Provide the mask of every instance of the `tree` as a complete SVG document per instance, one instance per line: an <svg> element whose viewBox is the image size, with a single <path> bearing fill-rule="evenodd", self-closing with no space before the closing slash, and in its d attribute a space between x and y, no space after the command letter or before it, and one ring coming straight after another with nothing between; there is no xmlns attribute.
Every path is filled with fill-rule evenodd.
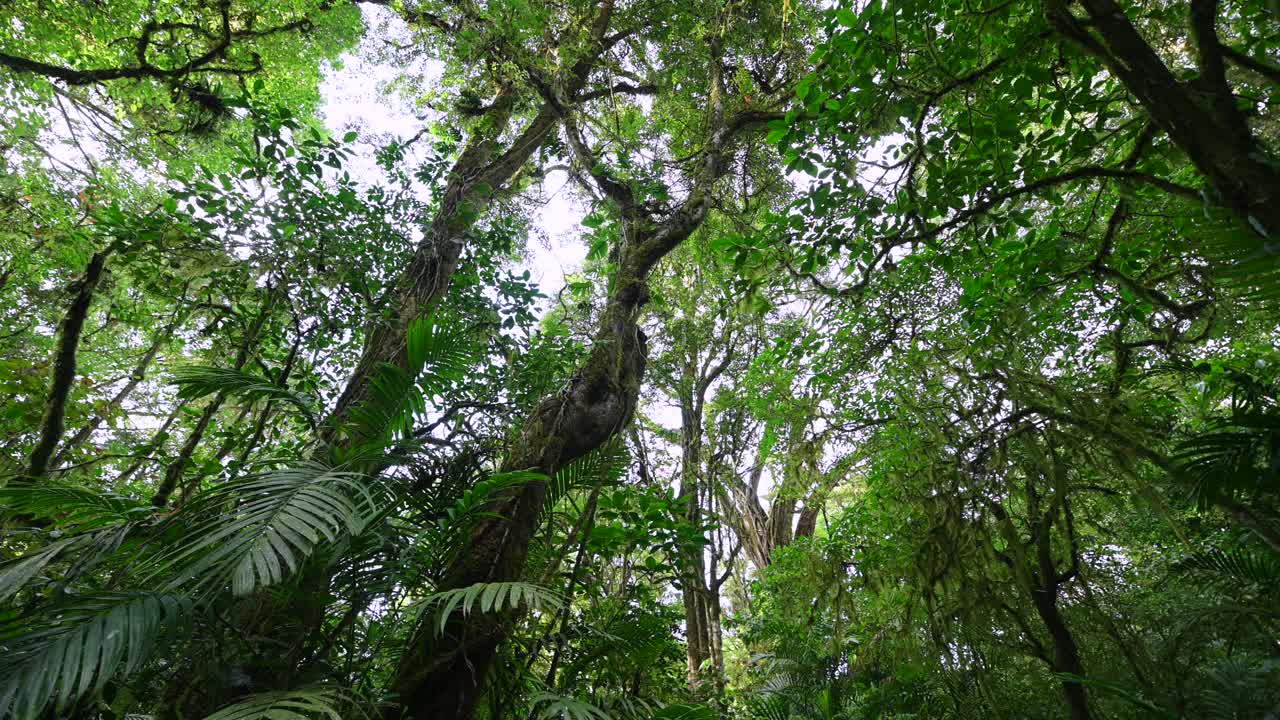
<svg viewBox="0 0 1280 720"><path fill-rule="evenodd" d="M607 719L1262 717L1280 705L1274 643L1280 555L1272 178L1274 35L1257 0L1175 6L1100 2L672 3L661 0L242 3L238 1L74 6L17 3L1 21L0 240L0 715L7 717L313 717ZM345 127L327 110L353 77L405 122L389 128L375 111ZM586 257L545 297L551 228ZM562 199L584 216L558 223Z"/></svg>

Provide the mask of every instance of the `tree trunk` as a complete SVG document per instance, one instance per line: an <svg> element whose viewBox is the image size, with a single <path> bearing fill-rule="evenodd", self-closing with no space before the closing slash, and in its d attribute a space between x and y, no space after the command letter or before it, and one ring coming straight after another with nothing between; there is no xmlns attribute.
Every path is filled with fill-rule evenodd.
<svg viewBox="0 0 1280 720"><path fill-rule="evenodd" d="M654 266L702 225L713 203L712 186L727 170L726 151L736 132L777 117L774 113L747 112L726 123L723 111L722 61L717 37L709 38L712 52L711 131L704 149L702 165L688 196L674 211L658 220L627 186L609 177L581 137L563 93L548 98L548 103L563 112L562 122L577 161L622 212L622 236L616 248L616 270L587 359L564 389L542 400L528 418L503 467L504 471L533 469L549 478L573 460L599 447L624 429L634 413L647 360L646 342L638 323L641 308L649 301L648 276ZM414 720L470 720L500 644L510 623L511 613L469 616L453 613L440 634L430 620L418 627L402 657L396 684L400 701ZM547 492L545 480L533 480L496 498L471 533L470 552L457 558L445 573L440 589L456 589L484 583L519 579ZM610 4L604 4L596 25L606 29Z"/></svg>
<svg viewBox="0 0 1280 720"><path fill-rule="evenodd" d="M73 284L73 299L60 325L56 352L52 366L50 388L44 403L44 412L39 439L31 454L27 468L19 482L26 484L33 484L45 478L53 455L64 431L66 404L76 377L77 356L81 334L96 290L104 271L109 249L95 253L91 258L82 277Z"/></svg>
<svg viewBox="0 0 1280 720"><path fill-rule="evenodd" d="M1196 0L1192 2L1191 27L1198 54L1200 76L1194 84L1178 80L1113 0L1079 0L1088 17L1083 21L1072 14L1064 0L1048 0L1049 16L1061 33L1100 59L1136 98L1155 123L1161 127L1207 179L1226 208L1264 239L1280 235L1280 171L1258 142L1238 109L1225 75L1222 49L1215 31L1217 0ZM1261 251L1274 256L1280 251L1263 244Z"/></svg>
<svg viewBox="0 0 1280 720"><path fill-rule="evenodd" d="M702 378L696 377L695 358L687 358L683 366L679 391L682 420L681 444L682 448L681 481L677 500L685 505L685 520L692 528L702 525L701 489L700 485L702 430L703 387ZM703 665L711 656L706 596L707 592L705 559L702 548L698 547L681 553L678 559L683 604L685 611L687 662L687 683L690 691L696 695L701 694Z"/></svg>
<svg viewBox="0 0 1280 720"><path fill-rule="evenodd" d="M713 585L707 590L705 603L707 620L706 624L709 630L710 654L714 696L717 704L724 710L726 684L724 668L722 622L721 615L719 586Z"/></svg>
<svg viewBox="0 0 1280 720"><path fill-rule="evenodd" d="M402 368L407 366L407 331L414 321L435 307L446 293L475 219L480 217L558 126L561 109L549 101L543 103L534 117L503 153L497 153L497 140L508 130L518 98L512 87L503 87L482 122L488 125L475 132L452 167L437 212L398 283L391 316L377 320L366 343L365 351L325 425L324 436L329 441L339 440L351 412L368 398L376 371L385 362ZM614 0L603 0L590 30L589 49L564 75L565 91L571 99L581 91L608 44L604 38L612 17Z"/></svg>
<svg viewBox="0 0 1280 720"><path fill-rule="evenodd" d="M632 418L645 363L644 340L635 319L648 291L641 280L634 283L619 282L602 320L590 355L567 389L542 401L527 421L521 437L503 467L503 471L532 469L550 477L575 459L604 444ZM418 720L464 719L471 717L505 629L505 616L454 615L440 634L431 620L420 625L404 654L396 683L400 698L409 716ZM462 555L446 572L441 589L461 588L480 583L518 580L546 495L546 481L534 480L500 498L473 531L468 554Z"/></svg>
<svg viewBox="0 0 1280 720"><path fill-rule="evenodd" d="M1037 590L1032 598L1038 614L1048 632L1053 643L1052 669L1057 673L1063 673L1079 678L1084 677L1084 668L1080 659L1078 646L1072 633L1057 608L1056 589L1042 588ZM1061 686L1072 720L1092 720L1084 685L1077 679L1061 679Z"/></svg>

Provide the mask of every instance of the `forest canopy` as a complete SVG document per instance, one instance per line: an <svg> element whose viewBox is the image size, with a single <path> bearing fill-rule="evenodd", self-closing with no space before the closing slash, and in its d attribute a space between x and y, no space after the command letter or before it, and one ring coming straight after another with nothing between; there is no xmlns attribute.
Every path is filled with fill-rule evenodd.
<svg viewBox="0 0 1280 720"><path fill-rule="evenodd" d="M1280 8L1263 0L120 0L11 0L0 13L0 719L542 720L1249 719L1280 716L1280 344Z"/></svg>

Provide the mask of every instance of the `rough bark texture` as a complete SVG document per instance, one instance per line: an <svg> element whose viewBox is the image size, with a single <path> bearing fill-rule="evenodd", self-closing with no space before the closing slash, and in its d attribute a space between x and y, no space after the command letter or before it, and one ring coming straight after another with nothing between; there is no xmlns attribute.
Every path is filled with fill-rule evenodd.
<svg viewBox="0 0 1280 720"><path fill-rule="evenodd" d="M1265 239L1280 235L1280 170L1260 145L1237 107L1224 71L1224 52L1216 33L1217 0L1196 0L1191 3L1191 34L1196 47L1200 76L1193 82L1179 81L1113 0L1079 0L1086 18L1076 17L1065 0L1047 0L1048 15L1059 32L1095 56L1126 86L1153 120L1188 157L1219 195L1219 202ZM1267 242L1261 250L1274 256L1280 252Z"/></svg>
<svg viewBox="0 0 1280 720"><path fill-rule="evenodd" d="M336 439L352 410L368 399L376 369L385 363L407 367L407 330L417 318L427 312L444 296L465 245L474 220L487 206L492 189L505 183L541 143L554 125L554 118L538 115L510 151L497 161L492 161L498 138L509 126L516 97L512 90L504 88L488 113L480 122L486 124L473 134L450 171L438 210L398 282L389 317L377 320L371 329L363 355L340 397L327 423L326 432L330 440ZM489 191L483 193L476 190L482 181L488 183Z"/></svg>
<svg viewBox="0 0 1280 720"><path fill-rule="evenodd" d="M641 282L615 292L597 334L589 358L565 390L542 401L527 420L520 440L503 469L534 469L549 476L605 442L632 418L645 364L644 339L635 319L647 295ZM439 635L431 622L419 627L401 663L397 684L400 699L411 718L421 719L470 718L505 629L504 617L489 616L455 617ZM519 579L546 495L546 483L534 480L498 501L491 517L479 523L473 533L469 549L447 573L443 588L459 588L483 582L509 581Z"/></svg>
<svg viewBox="0 0 1280 720"><path fill-rule="evenodd" d="M616 252L617 270L587 359L564 390L543 400L526 421L524 429L505 464L505 469L533 469L549 477L573 460L605 443L625 426L634 412L646 363L645 338L638 325L639 312L649 298L648 275L655 265L701 225L712 205L712 185L726 172L725 151L737 131L777 116L753 112L724 121L719 42L712 40L711 128L702 165L689 196L669 215L657 219L636 200L629 187L609 177L589 151L572 117L563 89L548 86L548 102L560 110L567 137L579 164L590 173L600 190L620 208L623 234ZM408 716L417 720L470 719L510 620L509 615L452 615L441 634L428 622L417 629L402 659L397 680L398 695ZM533 481L495 500L486 517L473 529L469 551L446 571L442 590L484 583L519 579L546 495L546 483Z"/></svg>
<svg viewBox="0 0 1280 720"><path fill-rule="evenodd" d="M589 149L575 121L571 100L576 94L567 82L532 77L547 103L558 115L577 163L620 212L622 233L612 253L617 267L587 359L564 389L542 400L526 420L522 434L512 448L503 469L533 469L549 477L575 459L599 447L624 428L634 412L646 363L645 338L638 325L639 313L649 299L648 276L656 264L700 227L713 205L712 188L727 170L727 149L738 132L781 116L777 113L749 111L726 120L724 110L723 62L718 37L709 38L711 89L709 99L710 131L688 195L674 210L662 216L636 198L630 186L611 177ZM471 718L511 618L510 614L465 616L455 612L439 634L429 621L418 628L403 655L395 685L406 715L419 720ZM547 494L546 482L532 481L497 498L472 531L469 551L446 570L441 589L455 589L486 582L518 580ZM600 4L593 26L594 37L603 39L613 9L610 0Z"/></svg>
<svg viewBox="0 0 1280 720"><path fill-rule="evenodd" d="M104 270L109 251L105 250L96 253L91 257L84 274L72 285L73 299L59 327L57 348L52 366L50 386L44 405L44 412L39 439L31 454L22 482L34 484L45 478L52 458L64 431L67 399L76 377L77 356L82 330Z"/></svg>
<svg viewBox="0 0 1280 720"><path fill-rule="evenodd" d="M438 210L399 281L389 317L377 321L370 333L361 359L326 423L325 436L330 441L337 440L352 411L368 398L376 370L385 363L407 367L407 331L414 321L435 306L445 295L475 222L550 136L559 124L561 109L546 101L505 151L498 152L498 140L512 125L512 114L519 97L512 87L504 87L481 122L485 124L475 132L451 169ZM558 79L570 98L580 93L608 44L603 39L612 15L613 1L602 2L590 35L591 49Z"/></svg>

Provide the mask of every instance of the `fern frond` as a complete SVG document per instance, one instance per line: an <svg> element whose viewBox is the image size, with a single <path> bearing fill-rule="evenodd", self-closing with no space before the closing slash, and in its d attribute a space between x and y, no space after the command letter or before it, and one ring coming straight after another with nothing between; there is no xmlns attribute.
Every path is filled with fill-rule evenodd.
<svg viewBox="0 0 1280 720"><path fill-rule="evenodd" d="M179 387L178 398L191 400L220 393L236 396L248 401L270 398L283 400L296 409L313 429L317 427L318 421L314 402L304 395L293 392L257 375L241 370L208 366L187 366L174 370L174 381Z"/></svg>
<svg viewBox="0 0 1280 720"><path fill-rule="evenodd" d="M62 708L86 693L100 690L113 676L135 673L150 656L157 640L171 635L175 629L186 622L192 613L192 601L178 595L146 593L119 593L80 597L44 612L37 618L19 617L0 628L0 646L4 651L0 658L0 717L29 718L38 715L49 703Z"/></svg>

